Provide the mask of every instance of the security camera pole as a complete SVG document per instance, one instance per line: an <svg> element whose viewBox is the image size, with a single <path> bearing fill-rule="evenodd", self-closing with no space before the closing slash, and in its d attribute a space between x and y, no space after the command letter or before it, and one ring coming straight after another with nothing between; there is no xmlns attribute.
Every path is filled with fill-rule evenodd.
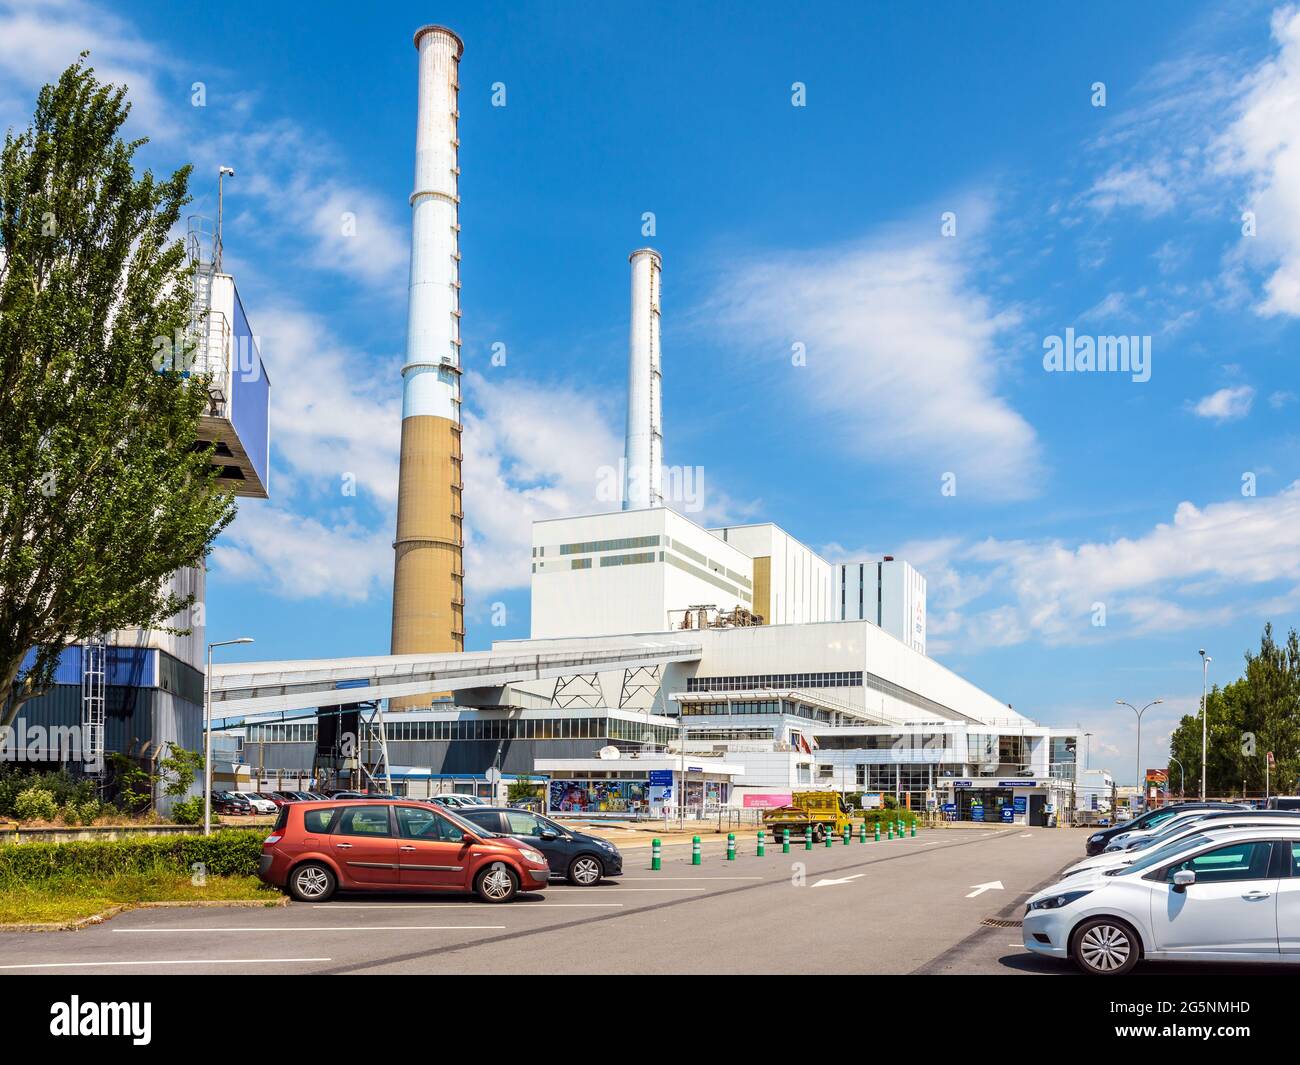
<svg viewBox="0 0 1300 1065"><path fill-rule="evenodd" d="M222 267L222 234L223 212L223 182L225 176L235 177L235 170L228 166L219 166L218 183L219 190L215 250L215 270L220 274Z"/></svg>

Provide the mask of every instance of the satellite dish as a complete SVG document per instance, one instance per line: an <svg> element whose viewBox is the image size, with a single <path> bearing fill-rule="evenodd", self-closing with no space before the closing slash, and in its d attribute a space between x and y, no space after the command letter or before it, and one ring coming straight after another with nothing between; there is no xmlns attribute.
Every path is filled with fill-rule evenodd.
<svg viewBox="0 0 1300 1065"><path fill-rule="evenodd" d="M616 760L620 758L621 752L616 746L608 745L601 748L597 753L598 758L605 760Z"/></svg>

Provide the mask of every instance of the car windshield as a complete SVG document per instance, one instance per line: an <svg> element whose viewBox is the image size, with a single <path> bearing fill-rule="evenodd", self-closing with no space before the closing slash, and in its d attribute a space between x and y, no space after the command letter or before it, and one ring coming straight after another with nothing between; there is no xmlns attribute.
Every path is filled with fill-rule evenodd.
<svg viewBox="0 0 1300 1065"><path fill-rule="evenodd" d="M1141 872L1156 866L1186 850L1193 848L1210 841L1211 837L1202 832L1195 835L1177 838L1128 865L1121 866L1116 869L1107 871L1107 875L1127 875Z"/></svg>
<svg viewBox="0 0 1300 1065"><path fill-rule="evenodd" d="M459 827L462 831L471 833L480 836L497 836L503 834L488 830L482 826L475 824L459 814L455 809L449 806L442 806L439 812Z"/></svg>
<svg viewBox="0 0 1300 1065"><path fill-rule="evenodd" d="M1203 813L1184 816L1162 826L1147 839L1138 844L1143 846L1160 845L1167 841L1188 830L1194 825L1203 820L1207 815Z"/></svg>

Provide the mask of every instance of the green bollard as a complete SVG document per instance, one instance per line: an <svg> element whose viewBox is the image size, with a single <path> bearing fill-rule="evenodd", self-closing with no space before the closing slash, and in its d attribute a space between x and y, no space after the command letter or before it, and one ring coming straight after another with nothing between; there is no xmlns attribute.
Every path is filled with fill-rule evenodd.
<svg viewBox="0 0 1300 1065"><path fill-rule="evenodd" d="M782 854L790 854L790 830L786 828L782 830Z"/></svg>
<svg viewBox="0 0 1300 1065"><path fill-rule="evenodd" d="M915 838L917 834L917 825L914 819L911 824L910 831L910 837Z"/></svg>
<svg viewBox="0 0 1300 1065"><path fill-rule="evenodd" d="M757 843L756 856L761 857L765 857L765 836L763 830L759 830L757 833Z"/></svg>
<svg viewBox="0 0 1300 1065"><path fill-rule="evenodd" d="M875 842L879 842L881 839L881 830L880 823L877 821L874 826L874 838Z"/></svg>
<svg viewBox="0 0 1300 1065"><path fill-rule="evenodd" d="M661 871L661 840L657 838L652 841L652 871Z"/></svg>
<svg viewBox="0 0 1300 1065"><path fill-rule="evenodd" d="M860 824L859 831L859 842L864 844L866 841L866 822L864 821Z"/></svg>
<svg viewBox="0 0 1300 1065"><path fill-rule="evenodd" d="M813 846L813 835L811 825L805 828L805 850L808 851L812 850Z"/></svg>
<svg viewBox="0 0 1300 1065"><path fill-rule="evenodd" d="M828 849L832 847L833 843L833 830L832 826L826 826L824 830L824 837L825 847Z"/></svg>
<svg viewBox="0 0 1300 1065"><path fill-rule="evenodd" d="M894 826L893 822L889 822L887 829L887 838L891 841L894 837Z"/></svg>
<svg viewBox="0 0 1300 1065"><path fill-rule="evenodd" d="M846 846L850 844L851 840L851 825L846 824L842 830L843 844Z"/></svg>
<svg viewBox="0 0 1300 1065"><path fill-rule="evenodd" d="M699 835L693 837L692 846L692 865L697 866L701 864L701 843Z"/></svg>
<svg viewBox="0 0 1300 1065"><path fill-rule="evenodd" d="M728 833L727 842L727 852L726 856L728 861L734 861L736 857L736 841L734 833Z"/></svg>

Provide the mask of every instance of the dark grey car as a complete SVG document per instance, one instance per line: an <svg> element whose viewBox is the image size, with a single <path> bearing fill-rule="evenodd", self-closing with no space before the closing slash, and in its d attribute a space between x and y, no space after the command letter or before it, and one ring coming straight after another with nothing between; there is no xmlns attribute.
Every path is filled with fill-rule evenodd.
<svg viewBox="0 0 1300 1065"><path fill-rule="evenodd" d="M598 837L579 832L550 819L524 810L492 807L464 807L456 810L457 815L488 831L512 837L538 850L546 857L553 876L564 877L577 886L595 886L603 877L622 875L622 856L614 845Z"/></svg>

